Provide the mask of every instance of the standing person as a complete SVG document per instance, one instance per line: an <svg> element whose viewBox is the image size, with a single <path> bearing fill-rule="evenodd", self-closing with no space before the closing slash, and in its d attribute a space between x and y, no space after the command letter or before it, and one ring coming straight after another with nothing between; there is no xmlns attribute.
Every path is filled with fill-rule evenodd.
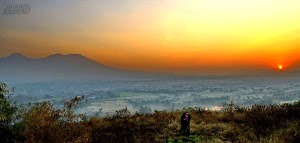
<svg viewBox="0 0 300 143"><path fill-rule="evenodd" d="M186 112L185 112L181 115L180 122L181 126L180 131L182 133L184 126L184 119L186 115Z"/></svg>
<svg viewBox="0 0 300 143"><path fill-rule="evenodd" d="M180 132L184 135L189 136L190 130L190 126L189 128L191 117L188 113L189 112L184 112L181 117L181 127Z"/></svg>

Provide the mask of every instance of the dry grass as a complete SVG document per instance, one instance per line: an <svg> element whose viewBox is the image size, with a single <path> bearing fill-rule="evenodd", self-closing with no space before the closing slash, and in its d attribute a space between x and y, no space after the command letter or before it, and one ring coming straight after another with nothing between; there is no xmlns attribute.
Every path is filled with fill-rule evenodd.
<svg viewBox="0 0 300 143"><path fill-rule="evenodd" d="M22 137L15 138L13 141L18 142L52 142L56 143L71 142L86 143L84 142L127 143L137 143L141 142L145 143L160 142L227 142L254 143L258 142L267 143L298 142L300 137L300 101L293 104L273 105L266 106L264 105L254 105L250 107L238 107L233 105L233 103L226 105L223 111L208 111L201 108L189 108L184 110L189 112L192 117L191 126L191 135L188 137L181 136L178 131L180 128L180 124L179 120L183 110L177 110L173 112L157 111L151 114L131 114L126 108L118 111L113 116L104 118L98 118L94 117L84 120L78 120L84 116L80 115L75 115L72 111L73 107L82 99L77 97L65 103L64 109L56 109L48 102L39 103L26 108L19 112L20 118L18 123L9 128L1 129L1 131L9 131Z"/></svg>

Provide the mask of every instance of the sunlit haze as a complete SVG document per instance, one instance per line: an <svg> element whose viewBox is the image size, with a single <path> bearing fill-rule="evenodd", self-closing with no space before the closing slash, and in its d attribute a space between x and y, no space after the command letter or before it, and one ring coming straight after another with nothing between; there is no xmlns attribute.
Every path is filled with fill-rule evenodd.
<svg viewBox="0 0 300 143"><path fill-rule="evenodd" d="M74 53L83 55L100 63L114 67L133 70L152 71L187 72L210 74L227 74L236 69L241 69L249 67L253 69L267 69L274 71L287 67L292 68L299 59L300 33L300 1L296 0L162 0L66 0L62 1L58 0L45 1L29 0L31 9L29 14L17 15L1 14L0 21L0 58L15 53L21 53L32 58L40 58L56 53L67 54ZM6 2L1 0L1 4Z"/></svg>

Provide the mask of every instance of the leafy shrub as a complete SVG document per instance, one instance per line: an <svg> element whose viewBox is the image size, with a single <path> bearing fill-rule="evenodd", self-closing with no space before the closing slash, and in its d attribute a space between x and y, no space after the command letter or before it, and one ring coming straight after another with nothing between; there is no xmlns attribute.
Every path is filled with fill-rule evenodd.
<svg viewBox="0 0 300 143"><path fill-rule="evenodd" d="M12 121L14 120L14 116L17 110L18 110L17 106L11 104L8 98L10 97L6 95L10 94L8 93L11 91L7 88L6 84L0 82L0 138L1 142L11 142L15 139L19 139L20 138L18 130L16 131L14 127L13 125L12 127Z"/></svg>
<svg viewBox="0 0 300 143"><path fill-rule="evenodd" d="M50 102L45 102L37 103L33 106L29 108L29 110L24 113L21 123L22 127L22 135L26 138L26 142L75 142L83 139L86 134L86 130L89 129L84 127L84 124L77 122L83 115L75 115L71 110L82 98L76 97L65 103L64 109L55 109Z"/></svg>

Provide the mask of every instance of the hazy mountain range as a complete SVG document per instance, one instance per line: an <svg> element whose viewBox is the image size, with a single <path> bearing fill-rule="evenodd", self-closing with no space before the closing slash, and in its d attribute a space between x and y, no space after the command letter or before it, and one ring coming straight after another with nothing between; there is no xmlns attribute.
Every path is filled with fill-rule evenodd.
<svg viewBox="0 0 300 143"><path fill-rule="evenodd" d="M123 70L107 66L89 59L83 56L77 54L73 54L65 55L57 54L51 55L47 57L38 59L32 59L25 56L19 53L5 57L0 59L0 80L17 81L36 81L59 80L124 80L146 78L150 78L151 74L141 73L143 72L138 72Z"/></svg>
<svg viewBox="0 0 300 143"><path fill-rule="evenodd" d="M19 53L13 54L7 57L0 58L0 79L3 81L38 81L61 80L131 80L171 78L178 78L178 74L177 76L169 74L158 74L124 70L104 65L105 64L98 63L81 55L77 54L73 54L65 55L57 54L51 55L47 57L38 59L32 59L25 56ZM271 71L266 68L258 68L243 66L237 69L227 69L232 71L232 73L239 73L237 72L245 73L245 75L264 76L294 76L300 75L297 68L290 70L278 72L279 71Z"/></svg>

